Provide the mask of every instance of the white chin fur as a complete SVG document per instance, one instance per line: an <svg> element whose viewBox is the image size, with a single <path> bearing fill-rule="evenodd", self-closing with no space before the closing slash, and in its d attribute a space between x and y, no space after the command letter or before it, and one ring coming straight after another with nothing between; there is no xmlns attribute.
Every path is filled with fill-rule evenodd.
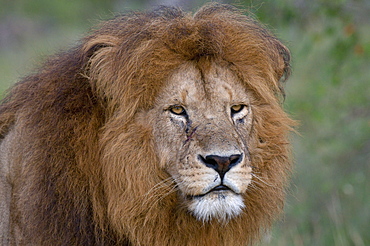
<svg viewBox="0 0 370 246"><path fill-rule="evenodd" d="M189 211L195 216L198 221L208 222L216 218L219 222L224 223L228 222L231 219L239 215L242 211L245 206L243 199L240 195L233 194L221 192L212 192L212 193L199 197L194 197L190 202L188 206Z"/></svg>

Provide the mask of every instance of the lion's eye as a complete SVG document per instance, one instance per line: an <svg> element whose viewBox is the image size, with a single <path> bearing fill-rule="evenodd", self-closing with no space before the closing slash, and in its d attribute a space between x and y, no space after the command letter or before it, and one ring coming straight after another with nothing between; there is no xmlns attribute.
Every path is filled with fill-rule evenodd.
<svg viewBox="0 0 370 246"><path fill-rule="evenodd" d="M173 106L171 107L170 107L169 111L174 114L177 115L185 115L186 113L185 109L181 106Z"/></svg>
<svg viewBox="0 0 370 246"><path fill-rule="evenodd" d="M237 105L233 105L231 108L231 113L234 114L241 112L245 107L245 105L239 104Z"/></svg>

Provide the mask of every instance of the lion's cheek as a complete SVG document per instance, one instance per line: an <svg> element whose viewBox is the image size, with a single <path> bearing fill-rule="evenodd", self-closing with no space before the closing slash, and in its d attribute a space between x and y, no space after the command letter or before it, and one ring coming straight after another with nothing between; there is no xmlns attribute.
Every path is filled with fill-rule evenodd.
<svg viewBox="0 0 370 246"><path fill-rule="evenodd" d="M182 142L181 143L182 136L178 136L178 134L174 133L169 133L174 137L169 139L166 135L165 137L166 133L156 130L154 130L154 147L155 151L156 151L159 162L160 168L162 168L166 169L168 173L173 173L173 170L176 170L178 162L179 157L179 146L181 146Z"/></svg>

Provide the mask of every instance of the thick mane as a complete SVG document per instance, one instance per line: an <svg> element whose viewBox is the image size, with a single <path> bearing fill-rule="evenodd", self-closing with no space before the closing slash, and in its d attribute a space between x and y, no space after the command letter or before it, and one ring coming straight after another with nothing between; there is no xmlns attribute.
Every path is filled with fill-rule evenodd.
<svg viewBox="0 0 370 246"><path fill-rule="evenodd" d="M97 82L96 89L111 100L111 106L128 105L136 105L140 108L148 108L153 104L155 96L162 87L165 80L180 64L190 60L198 60L202 57L208 57L212 59L221 59L234 64L241 74L248 72L248 77L261 78L254 81L249 81L248 86L253 87L259 95L266 97L266 101L276 100L270 97L282 88L278 81L284 76L289 74L289 52L285 47L254 20L240 13L240 11L230 6L212 4L201 9L193 16L183 13L180 9L164 7L152 12L136 13L119 17L103 24L93 35L85 39L84 53L93 54L90 60L90 73L88 77ZM129 115L135 112L136 107L127 112ZM111 81L116 81L117 84L112 86Z"/></svg>
<svg viewBox="0 0 370 246"><path fill-rule="evenodd" d="M0 106L0 133L3 139L12 128L23 139L14 147L18 163L28 163L15 169L15 181L13 193L18 194L11 203L13 216L11 223L15 225L12 234L18 234L17 224L23 224L24 241L37 245L134 245L210 245L245 242L250 242L259 237L261 228L268 228L283 207L284 189L290 168L289 159L289 147L286 135L293 123L281 109L280 96L283 92L281 83L289 74L290 51L255 21L234 8L226 5L210 4L191 15L176 8L162 7L150 12L127 14L105 22L84 39L81 44L68 52L57 55L46 62L40 71L16 84ZM252 103L255 111L255 119L251 142L253 147L250 151L253 165L261 180L256 180L247 194L246 205L248 212L226 225L201 224L186 213L184 208L178 208L176 194L166 172L162 170L153 146L152 130L147 123L156 119L145 119L141 113L151 109L157 96L167 79L181 64L191 61L206 69L206 64L217 60L228 64L254 96Z"/></svg>

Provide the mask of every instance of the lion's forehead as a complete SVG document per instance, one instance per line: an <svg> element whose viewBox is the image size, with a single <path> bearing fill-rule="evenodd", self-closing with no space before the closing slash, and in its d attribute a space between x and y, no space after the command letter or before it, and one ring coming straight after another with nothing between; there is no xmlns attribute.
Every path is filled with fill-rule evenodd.
<svg viewBox="0 0 370 246"><path fill-rule="evenodd" d="M225 104L239 103L242 101L247 104L248 97L245 89L237 77L233 72L226 68L216 64L212 64L211 68L204 72L192 64L186 64L171 76L164 91L162 98L170 101L170 103L177 104L192 105L209 109L213 112L218 109L222 110Z"/></svg>

